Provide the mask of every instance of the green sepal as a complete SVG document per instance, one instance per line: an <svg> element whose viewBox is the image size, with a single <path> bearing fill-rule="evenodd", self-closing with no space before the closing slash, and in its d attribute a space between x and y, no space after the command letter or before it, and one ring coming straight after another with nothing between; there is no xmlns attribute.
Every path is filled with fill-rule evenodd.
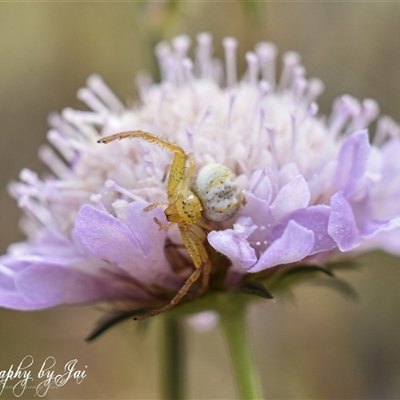
<svg viewBox="0 0 400 400"><path fill-rule="evenodd" d="M335 276L331 270L325 267L317 265L296 265L277 274L270 277L267 281L269 289L273 292L275 291L283 291L287 289L293 285L309 279L311 274L322 273L329 276L329 277L334 278Z"/></svg>
<svg viewBox="0 0 400 400"><path fill-rule="evenodd" d="M98 321L97 325L94 329L84 340L88 342L92 341L98 337L106 331L114 326L119 323L127 319L130 319L134 317L139 315L146 314L150 309L140 309L138 310L133 310L116 313L108 314L103 318Z"/></svg>
<svg viewBox="0 0 400 400"><path fill-rule="evenodd" d="M362 266L362 264L360 262L352 260L343 260L334 262L328 264L328 267L333 270L353 270L358 268Z"/></svg>
<svg viewBox="0 0 400 400"><path fill-rule="evenodd" d="M273 299L272 295L269 291L261 282L253 281L247 281L249 282L244 282L241 286L239 290L243 293L254 295L260 297L267 299Z"/></svg>
<svg viewBox="0 0 400 400"><path fill-rule="evenodd" d="M352 285L345 281L339 278L320 278L322 279L317 279L311 282L312 284L316 285L320 285L334 289L343 295L348 299L355 301L359 301L359 296L357 292Z"/></svg>

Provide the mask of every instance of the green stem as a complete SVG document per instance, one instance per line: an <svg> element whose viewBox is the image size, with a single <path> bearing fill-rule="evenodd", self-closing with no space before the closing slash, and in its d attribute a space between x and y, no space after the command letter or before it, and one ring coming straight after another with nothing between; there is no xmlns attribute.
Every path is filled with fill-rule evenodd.
<svg viewBox="0 0 400 400"><path fill-rule="evenodd" d="M162 398L166 400L180 400L185 398L184 394L185 390L184 385L184 346L185 348L183 327L180 322L179 316L164 314L164 362L162 374L163 379Z"/></svg>
<svg viewBox="0 0 400 400"><path fill-rule="evenodd" d="M234 306L230 305L221 309L220 316L220 323L225 335L233 366L240 399L253 400L258 400L263 399L261 387L251 352L248 334L245 323L246 309L246 304L239 304L235 302Z"/></svg>

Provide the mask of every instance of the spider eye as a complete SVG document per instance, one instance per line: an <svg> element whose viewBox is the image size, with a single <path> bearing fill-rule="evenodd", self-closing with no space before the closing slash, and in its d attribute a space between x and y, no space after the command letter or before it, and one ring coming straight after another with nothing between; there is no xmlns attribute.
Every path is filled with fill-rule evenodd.
<svg viewBox="0 0 400 400"><path fill-rule="evenodd" d="M224 165L216 163L212 163L206 165L200 169L197 176L192 190L197 194L202 204L204 211L204 216L209 219L215 221L223 221L228 219L236 213L240 205L240 192L238 183L236 177L232 171Z"/></svg>

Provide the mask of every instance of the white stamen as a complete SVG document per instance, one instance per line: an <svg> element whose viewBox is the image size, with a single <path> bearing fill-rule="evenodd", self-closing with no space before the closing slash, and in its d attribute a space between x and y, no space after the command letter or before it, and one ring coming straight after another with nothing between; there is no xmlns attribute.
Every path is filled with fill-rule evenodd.
<svg viewBox="0 0 400 400"><path fill-rule="evenodd" d="M18 182L10 182L7 187L7 190L10 196L14 198L14 199L18 199L25 196L30 197L37 197L39 193L37 187L36 187Z"/></svg>
<svg viewBox="0 0 400 400"><path fill-rule="evenodd" d="M305 91L307 86L307 82L305 78L300 77L294 80L294 99L296 103L300 103L303 100Z"/></svg>
<svg viewBox="0 0 400 400"><path fill-rule="evenodd" d="M319 110L318 104L314 102L312 102L309 107L306 114L306 117L315 117L317 114Z"/></svg>
<svg viewBox="0 0 400 400"><path fill-rule="evenodd" d="M71 108L67 108L62 111L62 115L64 119L74 125L82 135L86 139L93 144L98 138L99 134L93 127L86 123L81 120L74 110L70 109Z"/></svg>
<svg viewBox="0 0 400 400"><path fill-rule="evenodd" d="M110 110L117 114L119 114L125 110L125 107L105 83L101 77L96 74L92 74L87 80L87 86L103 101L105 105L107 105Z"/></svg>
<svg viewBox="0 0 400 400"><path fill-rule="evenodd" d="M355 115L360 108L358 101L352 97L348 95L344 95L338 99L334 102L333 109L327 125L330 132L332 136L336 136L344 127L348 121L350 117Z"/></svg>
<svg viewBox="0 0 400 400"><path fill-rule="evenodd" d="M261 80L259 83L259 88L260 98L262 98L267 94L268 94L271 88L270 83L265 80Z"/></svg>
<svg viewBox="0 0 400 400"><path fill-rule="evenodd" d="M146 102L147 96L147 94L153 82L149 74L145 73L138 73L135 80L136 86L138 90L140 98L143 102Z"/></svg>
<svg viewBox="0 0 400 400"><path fill-rule="evenodd" d="M212 57L211 59L212 51L212 35L206 32L203 32L197 35L197 39L198 45L196 49L196 70L200 78L212 78Z"/></svg>
<svg viewBox="0 0 400 400"><path fill-rule="evenodd" d="M258 83L259 93L259 95L255 103L253 118L253 119L258 117L259 113L261 111L264 115L266 111L260 108L262 101L270 89L270 86L268 82L263 80Z"/></svg>
<svg viewBox="0 0 400 400"><path fill-rule="evenodd" d="M110 179L108 179L105 183L105 187L113 190L133 200L142 200L142 198L134 194L130 191L117 184L114 180Z"/></svg>
<svg viewBox="0 0 400 400"><path fill-rule="evenodd" d="M182 84L185 82L186 74L185 68L182 61L186 56L190 45L190 38L186 35L179 35L172 40L172 44L174 52L167 62L167 67L172 79L176 80L177 84Z"/></svg>
<svg viewBox="0 0 400 400"><path fill-rule="evenodd" d="M158 43L155 48L155 52L158 62L162 81L166 81L168 78L167 69L168 60L171 56L171 51L170 47L167 42L163 41L163 42Z"/></svg>
<svg viewBox="0 0 400 400"><path fill-rule="evenodd" d="M273 168L275 172L278 170L278 162L277 151L275 141L275 129L273 125L271 124L265 124L265 128L267 132L270 144L273 163Z"/></svg>
<svg viewBox="0 0 400 400"><path fill-rule="evenodd" d="M152 154L151 156L150 150L147 146L145 149L144 147L144 152L143 159L151 170L151 174L154 176L158 175L157 171L154 164Z"/></svg>
<svg viewBox="0 0 400 400"><path fill-rule="evenodd" d="M351 129L355 131L365 128L379 115L379 107L376 101L371 99L364 99L362 105L362 109L360 114L358 118L354 120L353 125L352 123Z"/></svg>
<svg viewBox="0 0 400 400"><path fill-rule="evenodd" d="M64 158L66 161L71 162L75 155L75 151L71 148L71 144L69 140L66 139L66 137L56 130L52 129L47 133L47 138L50 143L57 149Z"/></svg>
<svg viewBox="0 0 400 400"><path fill-rule="evenodd" d="M292 113L290 117L291 121L292 130L291 141L291 145L292 159L294 160L296 157L296 151L297 133L297 119L295 115L293 114Z"/></svg>
<svg viewBox="0 0 400 400"><path fill-rule="evenodd" d="M298 53L292 51L290 52L286 52L283 56L283 67L278 87L280 91L289 87L292 81L293 75L293 71L295 68L299 63L301 58L300 57Z"/></svg>
<svg viewBox="0 0 400 400"><path fill-rule="evenodd" d="M110 113L110 109L97 97L93 91L87 88L80 88L77 93L77 97L93 110L99 113L103 113L108 114Z"/></svg>
<svg viewBox="0 0 400 400"><path fill-rule="evenodd" d="M189 36L183 34L173 38L172 43L172 45L175 51L175 55L180 59L182 59L186 56L191 44L191 40L190 40Z"/></svg>
<svg viewBox="0 0 400 400"><path fill-rule="evenodd" d="M62 134L56 130L52 129L47 134L47 138L50 143L52 143L55 148L64 156L68 156L69 158L65 157L67 161L71 161L75 154L71 149L80 151L86 149L86 142L76 140L71 138L67 138Z"/></svg>
<svg viewBox="0 0 400 400"><path fill-rule="evenodd" d="M26 196L24 196L18 200L18 206L25 209L37 219L43 226L50 227L54 224L53 223L51 212L47 209L41 204L35 201L35 202Z"/></svg>
<svg viewBox="0 0 400 400"><path fill-rule="evenodd" d="M265 111L262 107L259 110L259 126L257 130L257 138L254 144L254 146L252 150L254 154L254 160L256 160L256 164L257 166L259 162L264 148L263 137L264 130L263 130L265 118Z"/></svg>
<svg viewBox="0 0 400 400"><path fill-rule="evenodd" d="M256 54L252 52L247 52L245 56L248 65L248 69L246 74L250 84L252 85L256 85L258 81L258 77L259 67L258 59Z"/></svg>
<svg viewBox="0 0 400 400"><path fill-rule="evenodd" d="M101 194L97 193L98 194L91 194L90 197L90 201L93 203L102 211L109 213L103 202L103 198Z"/></svg>
<svg viewBox="0 0 400 400"><path fill-rule="evenodd" d="M212 112L212 107L210 106L208 106L202 117L201 117L199 122L198 125L200 127L202 126L211 114Z"/></svg>
<svg viewBox="0 0 400 400"><path fill-rule="evenodd" d="M260 42L255 46L255 51L259 58L262 76L262 79L266 80L269 84L272 90L274 89L276 84L275 79L275 73L276 57L277 51L276 46L269 42Z"/></svg>
<svg viewBox="0 0 400 400"><path fill-rule="evenodd" d="M182 60L182 65L184 77L187 83L191 85L194 79L193 70L193 63L190 58L186 58Z"/></svg>
<svg viewBox="0 0 400 400"><path fill-rule="evenodd" d="M185 132L188 140L189 145L189 149L192 153L194 149L193 144L193 132L187 128L185 128Z"/></svg>
<svg viewBox="0 0 400 400"><path fill-rule="evenodd" d="M59 178L65 178L69 176L71 172L67 166L58 156L50 146L46 145L42 145L39 149L38 154L40 160L49 167L52 172Z"/></svg>
<svg viewBox="0 0 400 400"><path fill-rule="evenodd" d="M237 81L237 72L236 51L238 43L236 39L231 37L226 37L223 41L223 45L225 52L225 56L226 78L226 86L231 87L235 85Z"/></svg>
<svg viewBox="0 0 400 400"><path fill-rule="evenodd" d="M308 82L308 88L307 93L305 97L306 97L307 104L308 103L314 102L322 93L324 91L324 87L325 87L323 83L320 79L316 78L311 78Z"/></svg>
<svg viewBox="0 0 400 400"><path fill-rule="evenodd" d="M216 59L213 59L212 62L212 79L220 86L221 86L225 83L224 80L224 69L223 64L220 60Z"/></svg>
<svg viewBox="0 0 400 400"><path fill-rule="evenodd" d="M166 81L174 84L178 84L182 82L182 76L179 75L180 69L181 66L178 64L176 59L174 59L172 55L165 59L165 63Z"/></svg>
<svg viewBox="0 0 400 400"><path fill-rule="evenodd" d="M236 98L236 91L232 90L229 94L229 104L227 120L226 125L228 129L230 129L232 124L232 118L233 108Z"/></svg>
<svg viewBox="0 0 400 400"><path fill-rule="evenodd" d="M250 190L254 193L260 184L265 178L267 175L267 167L264 167L260 172L260 174L257 180L253 186Z"/></svg>
<svg viewBox="0 0 400 400"><path fill-rule="evenodd" d="M38 177L38 175L34 172L27 168L25 168L20 171L19 176L20 180L25 182L33 186L40 186L43 184L42 183Z"/></svg>
<svg viewBox="0 0 400 400"><path fill-rule="evenodd" d="M127 207L129 203L126 200L118 199L111 204L112 207L116 209L121 208L125 208Z"/></svg>
<svg viewBox="0 0 400 400"><path fill-rule="evenodd" d="M378 146L384 143L388 137L396 137L396 138L400 137L400 127L390 116L384 115L379 118L377 123L377 127L376 132L373 139L373 143Z"/></svg>
<svg viewBox="0 0 400 400"><path fill-rule="evenodd" d="M63 118L60 114L56 113L53 113L48 116L48 122L51 127L60 132L66 137L71 138L76 138L80 139L81 135L79 131L77 130Z"/></svg>
<svg viewBox="0 0 400 400"><path fill-rule="evenodd" d="M65 108L62 113L63 118L67 119L68 121L73 120L77 126L81 126L81 124L89 125L103 125L105 121L107 114L102 114L96 113L89 111L83 111L77 110L70 108ZM68 114L68 118L65 117L66 113Z"/></svg>

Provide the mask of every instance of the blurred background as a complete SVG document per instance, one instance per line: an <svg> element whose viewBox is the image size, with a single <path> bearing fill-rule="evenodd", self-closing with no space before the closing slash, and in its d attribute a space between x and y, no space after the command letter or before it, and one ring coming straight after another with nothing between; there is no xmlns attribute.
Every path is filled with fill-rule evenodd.
<svg viewBox="0 0 400 400"><path fill-rule="evenodd" d="M138 71L149 70L156 76L152 47L161 38L170 39L174 34L186 33L194 40L199 31L210 31L214 36L215 54L222 56L221 39L229 34L239 40L240 71L245 72L244 53L261 40L275 41L281 54L289 49L299 51L309 76L317 76L325 82L326 89L320 101L321 112L329 113L334 97L347 93L361 99L369 97L377 100L383 113L400 120L400 4L395 2L362 3L358 2L181 2L176 0L169 2L85 2L0 3L0 239L0 252L5 252L8 244L24 239L18 229L19 210L7 193L6 186L25 166L39 172L44 170L37 157L37 149L46 139L48 113L68 107L86 109L74 96L90 74L99 73L122 100L127 101L135 97L134 77ZM265 301L255 304L249 312L249 327L266 397L277 399L400 399L400 259L385 254L373 253L362 257L363 269L341 275L355 286L360 296L360 302L350 302L334 292L308 285L297 288L295 303ZM63 308L27 313L0 309L0 371L16 365L27 355L33 355L37 369L48 355L57 359L56 370L61 371L67 360L78 359L77 369L86 367L87 378L79 385L71 381L58 390L50 389L45 399L158 399L161 323L153 320L145 333L138 332L134 323L128 320L89 345L84 340L102 311L92 307ZM235 399L235 389L229 361L220 332L199 333L186 325L188 362L187 375L188 392L191 399ZM10 391L5 391L0 398L15 398ZM21 398L32 398L33 392L28 390Z"/></svg>

